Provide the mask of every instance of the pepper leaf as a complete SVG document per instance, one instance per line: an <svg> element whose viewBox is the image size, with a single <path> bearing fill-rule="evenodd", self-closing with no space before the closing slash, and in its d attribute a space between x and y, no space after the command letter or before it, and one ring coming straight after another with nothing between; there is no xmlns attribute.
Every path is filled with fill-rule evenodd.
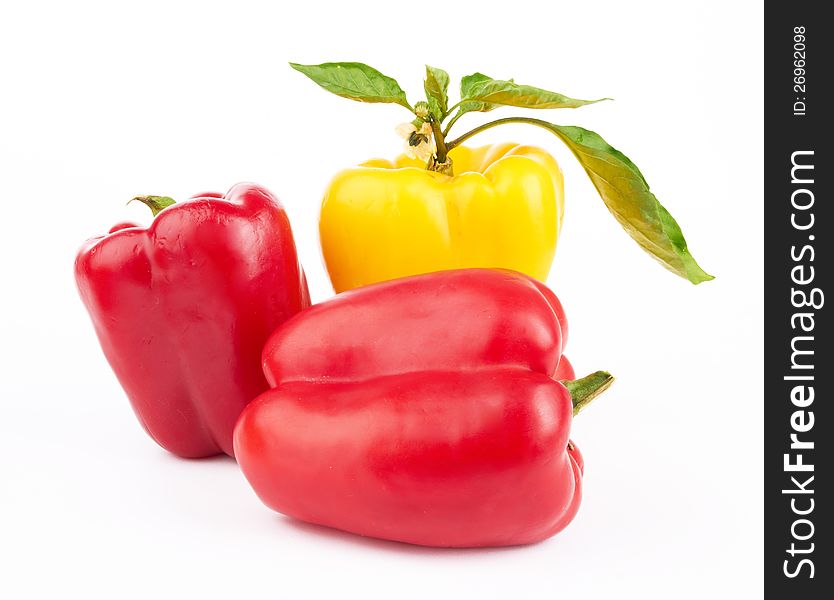
<svg viewBox="0 0 834 600"><path fill-rule="evenodd" d="M394 79L363 63L351 62L340 62L315 65L303 65L295 63L289 63L292 68L302 73L326 90L337 95L360 102L379 103L395 103L412 110L405 93Z"/></svg>
<svg viewBox="0 0 834 600"><path fill-rule="evenodd" d="M494 79L479 72L465 77L461 81L461 97L465 102L472 101L478 104L469 109L483 112L491 110L497 106L509 106L523 108L542 109L575 108L602 101L608 99L588 100L583 100L571 98L558 93L545 90L531 86L517 84L512 80L507 81Z"/></svg>
<svg viewBox="0 0 834 600"><path fill-rule="evenodd" d="M688 250L687 243L677 222L650 190L648 184L635 164L626 156L611 146L595 132L577 126L561 126L536 120L536 124L551 130L567 145L583 167L609 210L629 235L647 252L669 270L695 284L714 279L699 266Z"/></svg>
<svg viewBox="0 0 834 600"><path fill-rule="evenodd" d="M438 121L442 121L445 117L448 109L448 88L450 81L450 77L446 71L426 65L426 78L424 82L424 88L428 102L433 114Z"/></svg>
<svg viewBox="0 0 834 600"><path fill-rule="evenodd" d="M462 100L459 106L460 115L469 112L487 112L496 108L500 105L483 102L470 100L472 92L478 85L493 79L480 73L476 73L462 77L460 84L460 92Z"/></svg>

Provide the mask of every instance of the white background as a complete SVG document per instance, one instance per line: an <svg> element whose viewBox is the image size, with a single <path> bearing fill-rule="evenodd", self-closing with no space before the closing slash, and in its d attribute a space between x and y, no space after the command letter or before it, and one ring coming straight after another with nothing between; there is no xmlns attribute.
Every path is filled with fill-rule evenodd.
<svg viewBox="0 0 834 600"><path fill-rule="evenodd" d="M295 3L143 2L124 7L112 2L4 3L0 11L0 186L2 289L0 296L0 595L4 598L641 598L754 598L761 595L762 515L762 14L758 2L612 2L486 3L389 2ZM293 522L261 506L231 459L184 461L169 456L146 438L102 355L72 281L72 262L79 243L124 218L149 222L145 207L124 203L139 192L184 197L205 189L222 190L247 179L269 186L287 205L315 301L332 295L318 249L316 210L330 175L371 156L394 156L401 148L393 126L410 118L399 106L358 104L329 95L285 65L289 61L362 60L393 76L416 100L425 63L446 68L454 80L476 70L584 98L613 97L615 101L575 110L549 111L538 116L595 130L637 162L660 199L681 223L694 255L718 279L695 287L665 271L639 250L609 216L583 172L555 138L533 128L511 127L490 131L474 142L513 140L543 145L561 161L566 176L567 219L549 283L564 301L572 326L568 353L581 373L604 367L619 377L615 387L575 421L573 435L586 457L585 497L579 515L563 534L533 547L475 551L443 551L370 540ZM462 118L459 133L495 114Z"/></svg>

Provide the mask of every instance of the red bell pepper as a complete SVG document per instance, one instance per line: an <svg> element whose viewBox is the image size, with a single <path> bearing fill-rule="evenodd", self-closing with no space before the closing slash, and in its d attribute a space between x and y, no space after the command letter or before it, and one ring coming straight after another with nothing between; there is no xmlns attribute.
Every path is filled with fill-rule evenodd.
<svg viewBox="0 0 834 600"><path fill-rule="evenodd" d="M571 381L576 379L574 368L568 359L567 356L563 355L557 368L555 373L553 374L553 378L559 381Z"/></svg>
<svg viewBox="0 0 834 600"><path fill-rule="evenodd" d="M565 386L550 377L559 369L566 319L557 298L541 284L516 272L479 269L433 273L385 282L346 292L301 313L277 329L264 348L264 372L273 387L244 409L235 431L235 451L242 471L260 498L274 510L307 521L370 536L430 546L462 547L525 544L545 539L568 525L580 502L582 458L568 438L573 412L611 383L611 376L601 372Z"/></svg>
<svg viewBox="0 0 834 600"><path fill-rule="evenodd" d="M141 197L158 215L147 229L126 222L113 227L108 235L91 238L79 250L75 264L75 276L80 295L90 315L103 350L145 430L164 448L181 457L203 457L223 453L233 455L232 433L237 418L246 404L269 387L260 368L261 350L269 335L277 326L310 304L306 281L300 267L288 218L279 201L267 189L251 184L237 184L227 194L205 193L178 204L165 197Z"/></svg>

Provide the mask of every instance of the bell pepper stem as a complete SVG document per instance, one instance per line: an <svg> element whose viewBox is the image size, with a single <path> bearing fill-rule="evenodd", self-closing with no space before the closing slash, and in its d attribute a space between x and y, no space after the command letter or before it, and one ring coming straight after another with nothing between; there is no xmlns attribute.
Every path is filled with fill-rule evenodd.
<svg viewBox="0 0 834 600"><path fill-rule="evenodd" d="M614 377L609 373L605 371L597 371L580 379L574 380L564 380L560 381L569 391L573 405L573 415L575 416L589 404L594 399L609 388L614 381Z"/></svg>
<svg viewBox="0 0 834 600"><path fill-rule="evenodd" d="M451 128L464 113L459 110L455 115L451 117L444 129L443 132L444 137L448 136Z"/></svg>
<svg viewBox="0 0 834 600"><path fill-rule="evenodd" d="M525 117L506 117L479 126L463 134L452 141L447 143L445 147L449 151L456 147L471 137L486 130L499 125L510 123L521 123L533 125L548 129L550 124L540 119Z"/></svg>
<svg viewBox="0 0 834 600"><path fill-rule="evenodd" d="M450 176L453 174L451 161L448 157L448 149L445 141L445 137L441 129L439 122L431 117L430 123L436 147L436 154L429 162L427 168Z"/></svg>
<svg viewBox="0 0 834 600"><path fill-rule="evenodd" d="M158 215L163 209L176 203L172 198L161 196L149 196L138 196L131 199L128 203L135 201L141 202L149 207L154 217Z"/></svg>
<svg viewBox="0 0 834 600"><path fill-rule="evenodd" d="M428 170L444 174L449 176L453 176L453 167L451 159L447 157L444 163L440 163L438 158L436 156L432 156L429 160L426 167Z"/></svg>

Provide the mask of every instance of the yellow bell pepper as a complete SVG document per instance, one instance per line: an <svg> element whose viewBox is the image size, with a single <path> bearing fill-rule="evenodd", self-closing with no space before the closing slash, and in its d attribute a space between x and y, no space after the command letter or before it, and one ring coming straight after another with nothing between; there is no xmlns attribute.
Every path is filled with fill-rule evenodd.
<svg viewBox="0 0 834 600"><path fill-rule="evenodd" d="M695 284L713 279L696 262L677 222L650 189L645 177L631 160L592 130L523 116L504 117L477 126L451 139L451 128L466 114L489 112L504 106L537 110L582 108L608 99L584 100L510 80L495 79L479 72L461 77L459 102L449 100L450 76L446 71L427 65L423 88L425 99L412 104L397 81L368 65L355 62L331 62L314 65L290 63L292 67L332 94L360 102L397 104L414 117L394 130L406 140L406 155L394 161L374 160L337 174L329 186L321 209L320 234L324 258L336 292L380 281L439 270L473 267L508 268L545 281L550 269L563 216L563 178L557 162L543 150L527 145L503 144L472 149L462 144L487 129L506 124L526 124L548 131L564 143L583 168L607 208L631 238L665 268Z"/></svg>
<svg viewBox="0 0 834 600"><path fill-rule="evenodd" d="M395 278L434 271L470 267L491 267L517 270L544 281L551 266L564 213L564 189L561 169L551 154L532 146L507 143L476 148L457 146L449 153L455 168L454 177L426 169L424 162L402 155L394 161L376 159L338 173L329 185L321 207L320 236L325 263L336 292Z"/></svg>

